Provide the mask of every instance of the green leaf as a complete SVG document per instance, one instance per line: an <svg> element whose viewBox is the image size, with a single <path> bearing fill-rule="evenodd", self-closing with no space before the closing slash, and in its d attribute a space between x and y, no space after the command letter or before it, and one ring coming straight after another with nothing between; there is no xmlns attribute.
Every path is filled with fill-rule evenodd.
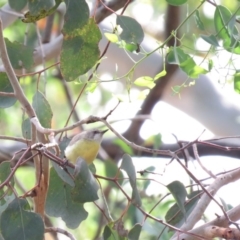
<svg viewBox="0 0 240 240"><path fill-rule="evenodd" d="M5 240L11 240L15 239L22 240L42 240L44 237L44 224L40 215L36 214L37 213L30 212L30 207L25 199L17 199L17 198L11 202L2 214L0 220L0 231L4 239Z"/></svg>
<svg viewBox="0 0 240 240"><path fill-rule="evenodd" d="M186 213L185 211L184 204L187 194L186 190L184 186L181 182L177 181L174 181L166 186L173 196L179 208L184 215L184 217Z"/></svg>
<svg viewBox="0 0 240 240"><path fill-rule="evenodd" d="M179 66L180 66L181 69L189 75L189 71L190 72L192 68L196 66L195 61L190 57L192 56L188 55L186 56L188 57L186 61L181 62Z"/></svg>
<svg viewBox="0 0 240 240"><path fill-rule="evenodd" d="M38 118L42 126L46 128L51 128L51 122L53 114L50 106L44 95L39 91L37 91L34 96L33 99L33 104L32 104Z"/></svg>
<svg viewBox="0 0 240 240"><path fill-rule="evenodd" d="M213 35L208 36L202 35L201 36L202 40L203 39L208 43L216 47L219 46L217 38Z"/></svg>
<svg viewBox="0 0 240 240"><path fill-rule="evenodd" d="M107 225L105 227L103 233L103 239L106 240L129 240L126 238L126 234L127 232L124 228L122 221L118 221L114 223L111 222Z"/></svg>
<svg viewBox="0 0 240 240"><path fill-rule="evenodd" d="M214 60L210 59L208 61L208 71L210 72L212 70L213 66L213 61Z"/></svg>
<svg viewBox="0 0 240 240"><path fill-rule="evenodd" d="M144 77L140 77L135 80L134 83L136 86L147 87L151 89L157 84L154 83L154 79L148 76L142 76Z"/></svg>
<svg viewBox="0 0 240 240"><path fill-rule="evenodd" d="M0 164L0 184L4 182L10 174L11 172L11 163L7 161L3 162Z"/></svg>
<svg viewBox="0 0 240 240"><path fill-rule="evenodd" d="M33 0L28 0L28 6L29 10L32 15L37 15L44 11L48 11L49 10L55 5L55 1L53 0L39 0L31 1Z"/></svg>
<svg viewBox="0 0 240 240"><path fill-rule="evenodd" d="M240 93L240 72L236 72L234 75L234 89L239 95Z"/></svg>
<svg viewBox="0 0 240 240"><path fill-rule="evenodd" d="M124 47L124 49L125 49L130 52L134 52L138 53L140 51L139 46L139 44L130 43L126 43Z"/></svg>
<svg viewBox="0 0 240 240"><path fill-rule="evenodd" d="M230 34L228 31L227 26L232 16L231 12L226 8L224 6L218 5L215 10L214 19L215 28L219 38L223 40L225 46L230 46L231 43Z"/></svg>
<svg viewBox="0 0 240 240"><path fill-rule="evenodd" d="M123 152L127 153L131 155L133 154L133 149L123 141L119 139L117 139L113 141L113 143L120 147L123 151Z"/></svg>
<svg viewBox="0 0 240 240"><path fill-rule="evenodd" d="M236 20L236 16L232 15L228 23L227 28L230 35L230 36L233 35L233 37L237 37L237 35L234 36L234 34L238 34L238 30L235 28Z"/></svg>
<svg viewBox="0 0 240 240"><path fill-rule="evenodd" d="M70 186L73 187L75 186L74 180L72 178L69 174L73 174L73 169L71 168L66 166L64 169L61 167L56 163L52 161L52 163L51 163L53 167L57 173L60 178L66 183Z"/></svg>
<svg viewBox="0 0 240 240"><path fill-rule="evenodd" d="M61 217L64 222L65 222L68 228L74 229L78 227L81 222L87 218L88 214L85 210L82 203L74 202L71 194L72 188L67 184L61 180L56 172L52 167L50 170L50 181L48 193L46 203L46 213L51 216L56 217Z"/></svg>
<svg viewBox="0 0 240 240"><path fill-rule="evenodd" d="M128 43L132 43L139 44L143 41L144 35L144 33L141 26L136 20L132 18L127 16L123 16L117 15L117 24L118 26L119 24L123 31L122 32L120 35L120 38L126 42Z"/></svg>
<svg viewBox="0 0 240 240"><path fill-rule="evenodd" d="M98 192L99 187L93 175L89 169L89 168L85 160L79 158L77 161L80 170L78 174L75 179L75 187L71 190L72 199L77 202L83 203L88 202L92 202L98 199L97 190Z"/></svg>
<svg viewBox="0 0 240 240"><path fill-rule="evenodd" d="M208 71L205 69L199 66L194 66L189 72L189 76L192 78L198 78L200 74L206 74Z"/></svg>
<svg viewBox="0 0 240 240"><path fill-rule="evenodd" d="M172 48L171 48L167 57L167 60L169 64L175 64L179 65L184 62L188 60L191 57L183 51L180 47L174 47Z"/></svg>
<svg viewBox="0 0 240 240"><path fill-rule="evenodd" d="M24 15L24 19L21 20L25 23L28 23L35 22L50 15L54 13L57 8L62 1L63 0L55 0L57 1L51 0L39 0L31 1L33 0L28 0L28 4L29 12L28 12ZM55 3L56 1L56 5Z"/></svg>
<svg viewBox="0 0 240 240"><path fill-rule="evenodd" d="M75 185L74 181L69 174L73 172L73 169L69 167L66 167L66 168L68 172L66 172L66 170L61 167L56 163L52 161L52 165L55 170L60 178L66 183L68 184L72 187L76 186ZM63 137L62 141L59 144L59 146L61 153L59 157L63 159L64 155L64 151L69 143L70 141L70 139L66 137Z"/></svg>
<svg viewBox="0 0 240 240"><path fill-rule="evenodd" d="M87 86L85 90L87 94L88 92L93 93L94 92L98 85L98 83L96 82L87 82Z"/></svg>
<svg viewBox="0 0 240 240"><path fill-rule="evenodd" d="M175 47L171 49L168 55L167 59L169 64L175 64L179 65L182 70L189 76L189 72L192 71L190 70L196 66L196 64L190 55L185 53L182 49L178 47Z"/></svg>
<svg viewBox="0 0 240 240"><path fill-rule="evenodd" d="M9 188L7 192L4 192L8 189L4 187L0 189L0 217L3 211L5 211L9 204L11 202L15 199L15 195ZM0 164L0 184L2 184L9 176L11 172L11 162L9 161L5 161ZM12 178L7 182L10 183L13 188L14 186L14 176L12 176Z"/></svg>
<svg viewBox="0 0 240 240"><path fill-rule="evenodd" d="M161 72L156 75L155 74L154 81L158 80L162 77L163 77L167 74L166 70L162 70Z"/></svg>
<svg viewBox="0 0 240 240"><path fill-rule="evenodd" d="M141 224L137 224L129 231L128 235L128 239L131 240L138 240L142 229L142 225Z"/></svg>
<svg viewBox="0 0 240 240"><path fill-rule="evenodd" d="M197 66L195 62L190 55L185 53L180 47L175 47L171 49L168 55L167 59L170 64L178 64L183 71L190 77L193 78L198 78L200 74L204 74L207 73L207 70L199 66Z"/></svg>
<svg viewBox="0 0 240 240"><path fill-rule="evenodd" d="M84 25L81 29L77 29L70 34L64 34L63 46L62 47L60 59L61 65L61 72L67 81L72 81L81 75L85 74L89 70L97 63L100 53L98 46L98 44L101 38L101 33L98 27L94 21L94 19L89 19L88 23Z"/></svg>
<svg viewBox="0 0 240 240"><path fill-rule="evenodd" d="M32 135L31 134L31 123L29 118L25 119L22 123L22 136L26 139L31 139Z"/></svg>
<svg viewBox="0 0 240 240"><path fill-rule="evenodd" d="M17 0L19 1L13 0L8 0L8 2L11 8L15 10L16 11L20 11L26 6L27 2L27 0Z"/></svg>
<svg viewBox="0 0 240 240"><path fill-rule="evenodd" d="M176 94L180 94L181 90L182 90L182 86L176 85L172 87L173 92Z"/></svg>
<svg viewBox="0 0 240 240"><path fill-rule="evenodd" d="M111 228L107 225L106 225L103 232L103 239L106 240L110 240L111 238L112 233Z"/></svg>
<svg viewBox="0 0 240 240"><path fill-rule="evenodd" d="M201 20L200 15L198 10L196 11L194 16L197 27L201 30L205 30L205 28L203 22Z"/></svg>
<svg viewBox="0 0 240 240"><path fill-rule="evenodd" d="M170 207L167 212L165 216L165 219L167 223L172 225L176 227L180 227L185 221L186 217L184 215L180 210L177 204L176 203Z"/></svg>
<svg viewBox="0 0 240 240"><path fill-rule="evenodd" d="M9 205L16 197L11 191L8 191L6 195L6 193L3 188L1 189L0 190L0 197L1 195L0 202L0 216L1 218L1 214L6 210ZM4 194L4 198L3 196ZM0 231L1 233L1 229Z"/></svg>
<svg viewBox="0 0 240 240"><path fill-rule="evenodd" d="M100 53L98 46L98 44L101 38L101 33L98 27L93 19L89 19L89 9L87 4L85 0L73 1L65 0L67 11L65 17L65 23L62 31L64 36L63 44L60 58L61 66L61 71L64 77L68 81L73 81L79 76L84 74L88 71L97 63Z"/></svg>
<svg viewBox="0 0 240 240"><path fill-rule="evenodd" d="M77 33L84 27L84 25L88 24L89 18L89 8L85 0L79 0L75 1L69 0L65 0L66 8L66 13L64 17L64 25L62 31L63 35L69 36L70 35L72 36L81 35Z"/></svg>
<svg viewBox="0 0 240 240"><path fill-rule="evenodd" d="M116 34L110 33L104 33L104 34L108 41L112 42L113 43L119 42L118 41L118 36Z"/></svg>
<svg viewBox="0 0 240 240"><path fill-rule="evenodd" d="M120 168L124 170L127 174L129 178L130 184L132 188L132 202L138 206L141 206L141 199L138 192L136 184L136 173L135 168L132 161L131 157L127 154L124 154L122 160L122 162Z"/></svg>
<svg viewBox="0 0 240 240"><path fill-rule="evenodd" d="M169 3L171 5L175 6L179 6L184 4L188 1L186 0L166 0L168 4Z"/></svg>
<svg viewBox="0 0 240 240"><path fill-rule="evenodd" d="M24 46L23 44L16 42L11 42L6 38L5 37L5 41L9 58L13 68L16 69L20 69L24 68L28 70L31 68L34 62L33 55L33 50L35 50L31 47Z"/></svg>
<svg viewBox="0 0 240 240"><path fill-rule="evenodd" d="M240 54L240 44L238 39L238 35L239 35L237 27L235 25L235 19L233 23L231 20L233 16L231 12L225 7L220 5L219 4L216 8L214 16L214 23L217 34L217 35L223 42L223 47L228 51L233 53Z"/></svg>
<svg viewBox="0 0 240 240"><path fill-rule="evenodd" d="M6 73L0 72L0 92L12 93L14 92L11 84ZM12 106L16 103L17 99L15 97L1 96L0 97L0 108L7 108Z"/></svg>
<svg viewBox="0 0 240 240"><path fill-rule="evenodd" d="M200 198L201 197L196 195L198 195L202 192L200 191L195 191L188 195L188 199L190 199L185 202L185 217L184 215L180 210L177 204L174 204L167 212L165 216L165 220L170 224L176 227L180 227L184 223L185 219L189 216L194 209Z"/></svg>
<svg viewBox="0 0 240 240"><path fill-rule="evenodd" d="M162 136L160 133L153 136L153 148L155 149L159 149L162 144Z"/></svg>
<svg viewBox="0 0 240 240"><path fill-rule="evenodd" d="M116 230L113 227L113 223L109 223L111 224L106 225L103 232L103 239L106 240L120 240Z"/></svg>
<svg viewBox="0 0 240 240"><path fill-rule="evenodd" d="M124 176L121 171L118 171L118 167L117 167L116 163L111 160L106 160L108 161L104 161L105 175L106 176L111 178L115 178L113 177L118 176L119 180L118 179L119 184L122 184L124 177ZM107 183L113 188L117 188L118 190L118 187L114 182L110 181Z"/></svg>
<svg viewBox="0 0 240 240"><path fill-rule="evenodd" d="M130 52L134 52L138 53L140 51L140 47L139 44L131 43L127 43L126 41L122 40L120 41L119 41L116 43L119 47L120 48L124 49Z"/></svg>
<svg viewBox="0 0 240 240"><path fill-rule="evenodd" d="M0 240L4 240L1 233L0 234Z"/></svg>

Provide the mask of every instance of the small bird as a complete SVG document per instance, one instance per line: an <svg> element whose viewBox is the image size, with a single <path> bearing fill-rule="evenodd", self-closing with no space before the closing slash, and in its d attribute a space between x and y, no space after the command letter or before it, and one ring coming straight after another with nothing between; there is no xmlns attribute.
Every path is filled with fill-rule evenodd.
<svg viewBox="0 0 240 240"><path fill-rule="evenodd" d="M89 166L95 159L98 153L102 139L104 133L108 131L108 129L102 131L98 130L90 130L84 131L74 136L70 142L65 150L65 154L66 158L76 166L77 164L77 159L81 158L85 160Z"/></svg>

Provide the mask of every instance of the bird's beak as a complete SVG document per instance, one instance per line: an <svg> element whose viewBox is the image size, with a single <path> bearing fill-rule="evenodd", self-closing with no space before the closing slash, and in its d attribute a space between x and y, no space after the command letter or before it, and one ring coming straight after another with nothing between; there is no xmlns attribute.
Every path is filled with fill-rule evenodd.
<svg viewBox="0 0 240 240"><path fill-rule="evenodd" d="M110 129L105 129L107 130L103 130L102 133L101 131L102 135L108 131Z"/></svg>

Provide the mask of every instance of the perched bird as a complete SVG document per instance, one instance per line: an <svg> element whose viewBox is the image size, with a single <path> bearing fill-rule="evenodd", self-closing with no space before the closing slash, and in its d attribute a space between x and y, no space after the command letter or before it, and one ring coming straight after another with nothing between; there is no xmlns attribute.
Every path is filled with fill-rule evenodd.
<svg viewBox="0 0 240 240"><path fill-rule="evenodd" d="M74 136L70 142L65 150L65 155L68 160L72 163L75 164L75 170L74 174L76 177L77 171L78 173L77 166L77 161L78 159L82 159L86 161L88 163L86 164L91 164L95 159L98 153L102 139L104 133L108 131L108 129L103 131L99 130L90 130L84 131Z"/></svg>

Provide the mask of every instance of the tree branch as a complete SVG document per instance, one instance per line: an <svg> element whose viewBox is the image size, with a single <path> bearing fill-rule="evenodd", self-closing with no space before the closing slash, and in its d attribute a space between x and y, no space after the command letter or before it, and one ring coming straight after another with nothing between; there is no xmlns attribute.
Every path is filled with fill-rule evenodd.
<svg viewBox="0 0 240 240"><path fill-rule="evenodd" d="M0 18L0 49L2 60L4 66L10 82L14 90L14 93L17 98L26 111L30 119L31 118L36 116L36 115L34 110L28 101L19 83L14 71L12 67L8 56L4 39L3 34L3 28L2 21Z"/></svg>
<svg viewBox="0 0 240 240"><path fill-rule="evenodd" d="M204 193L195 207L185 222L181 227L180 229L184 231L186 231L191 230L194 226L201 218L210 202L211 202L211 198L205 193ZM228 184L236 181L239 180L240 176L240 168L235 170L228 173L224 174L216 179L207 189L208 192L213 196L215 195L220 188ZM175 234L171 240L175 240L179 239L179 233L175 233ZM235 219L229 218L233 221L239 219ZM185 239L183 238L181 236L181 239Z"/></svg>

